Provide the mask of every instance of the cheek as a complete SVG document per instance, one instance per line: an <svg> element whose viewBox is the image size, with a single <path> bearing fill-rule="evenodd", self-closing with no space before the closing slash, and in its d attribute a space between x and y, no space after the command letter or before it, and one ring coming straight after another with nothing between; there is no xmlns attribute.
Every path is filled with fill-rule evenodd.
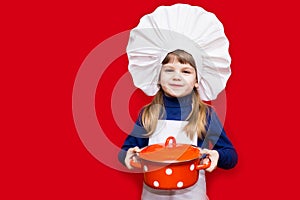
<svg viewBox="0 0 300 200"><path fill-rule="evenodd" d="M193 87L195 86L196 83L197 85L197 82L195 78L196 77L187 77L185 80L185 82L189 85Z"/></svg>
<svg viewBox="0 0 300 200"><path fill-rule="evenodd" d="M164 74L161 74L159 78L159 83L161 84L165 84L167 82L168 78L168 76Z"/></svg>

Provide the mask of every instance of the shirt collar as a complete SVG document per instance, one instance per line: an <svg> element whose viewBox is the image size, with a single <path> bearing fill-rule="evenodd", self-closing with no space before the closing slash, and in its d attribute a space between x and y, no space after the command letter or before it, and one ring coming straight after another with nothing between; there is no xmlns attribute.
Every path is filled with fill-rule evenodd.
<svg viewBox="0 0 300 200"><path fill-rule="evenodd" d="M190 93L190 94L183 97L175 98L177 97L172 97L166 96L163 92L163 96L164 104L166 107L180 107L191 106L192 102L192 93Z"/></svg>

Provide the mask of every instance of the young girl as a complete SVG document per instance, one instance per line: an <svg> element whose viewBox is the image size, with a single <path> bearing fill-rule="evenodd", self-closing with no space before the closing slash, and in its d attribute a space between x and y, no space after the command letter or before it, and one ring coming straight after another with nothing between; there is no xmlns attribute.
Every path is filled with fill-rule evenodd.
<svg viewBox="0 0 300 200"><path fill-rule="evenodd" d="M133 129L126 139L119 154L119 159L127 168L132 169L130 163L134 156L146 146L159 143L164 143L169 136L175 137L177 143L182 143L194 145L200 148L201 154L207 154L211 161L211 166L205 170L212 172L217 167L225 169L233 168L237 162L237 152L226 135L222 125L213 108L201 100L214 100L218 94L225 86L230 74L230 57L228 51L228 41L224 33L222 25L214 15L199 7L185 4L176 4L172 6L162 6L158 8L151 14L144 16L137 27L132 30L127 48L127 52L129 60L129 70L133 78L134 84L141 89L148 95L154 95L152 102L148 105L144 106L140 113ZM197 183L190 187L184 189L170 190L153 189L143 184L142 200L177 199L207 199L205 177L205 171L200 169Z"/></svg>
<svg viewBox="0 0 300 200"><path fill-rule="evenodd" d="M163 61L159 79L160 89L153 99L151 103L143 108L136 123L135 127L131 134L127 137L122 147L122 150L119 155L119 160L131 170L130 159L144 147L154 143L163 143L167 137L175 132L177 138L182 138L183 134L185 139L189 139L191 144L204 148L208 148L208 141L215 144L212 150L202 149L201 153L208 154L211 161L211 166L206 170L210 172L214 170L217 166L224 169L229 169L234 167L237 162L237 154L233 146L227 137L217 116L213 109L199 98L198 88L197 73L193 57L188 53L182 50L176 50L169 53ZM157 190L144 185L141 199L207 199L206 194L204 170L200 170L198 183L189 188L180 190ZM187 122L182 131L172 130L172 126L177 128L183 124L178 125L182 120ZM169 130L165 131L160 124L167 122ZM204 137L206 142L204 145Z"/></svg>

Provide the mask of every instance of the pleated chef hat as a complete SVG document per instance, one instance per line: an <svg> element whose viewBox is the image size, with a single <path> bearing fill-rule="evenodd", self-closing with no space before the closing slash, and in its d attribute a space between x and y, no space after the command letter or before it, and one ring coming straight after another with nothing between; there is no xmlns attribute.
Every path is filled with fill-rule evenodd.
<svg viewBox="0 0 300 200"><path fill-rule="evenodd" d="M176 4L171 6L160 6L153 12L142 17L137 27L131 30L128 44L126 49L129 62L128 69L132 76L134 85L142 90L149 96L155 95L159 89L158 82L160 72L163 60L169 52L179 49L183 50L189 53L194 57L196 64L199 87L199 91L201 99L206 101L216 99L218 94L225 88L227 80L231 74L230 64L231 60L228 49L229 47L229 42L224 32L223 25L213 13L207 11L200 7L186 4Z"/></svg>

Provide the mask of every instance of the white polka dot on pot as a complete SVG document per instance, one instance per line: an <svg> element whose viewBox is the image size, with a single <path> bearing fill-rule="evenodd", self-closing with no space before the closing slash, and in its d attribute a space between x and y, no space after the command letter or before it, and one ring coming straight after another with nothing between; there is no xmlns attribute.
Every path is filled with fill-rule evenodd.
<svg viewBox="0 0 300 200"><path fill-rule="evenodd" d="M193 171L195 169L195 165L193 163L190 167L190 171Z"/></svg>
<svg viewBox="0 0 300 200"><path fill-rule="evenodd" d="M167 175L171 175L173 172L171 168L167 168L165 171L165 172Z"/></svg>
<svg viewBox="0 0 300 200"><path fill-rule="evenodd" d="M153 184L155 187L159 187L159 182L158 181L154 181Z"/></svg>
<svg viewBox="0 0 300 200"><path fill-rule="evenodd" d="M177 184L178 189L179 188L183 187L183 182L181 181L180 180Z"/></svg>

